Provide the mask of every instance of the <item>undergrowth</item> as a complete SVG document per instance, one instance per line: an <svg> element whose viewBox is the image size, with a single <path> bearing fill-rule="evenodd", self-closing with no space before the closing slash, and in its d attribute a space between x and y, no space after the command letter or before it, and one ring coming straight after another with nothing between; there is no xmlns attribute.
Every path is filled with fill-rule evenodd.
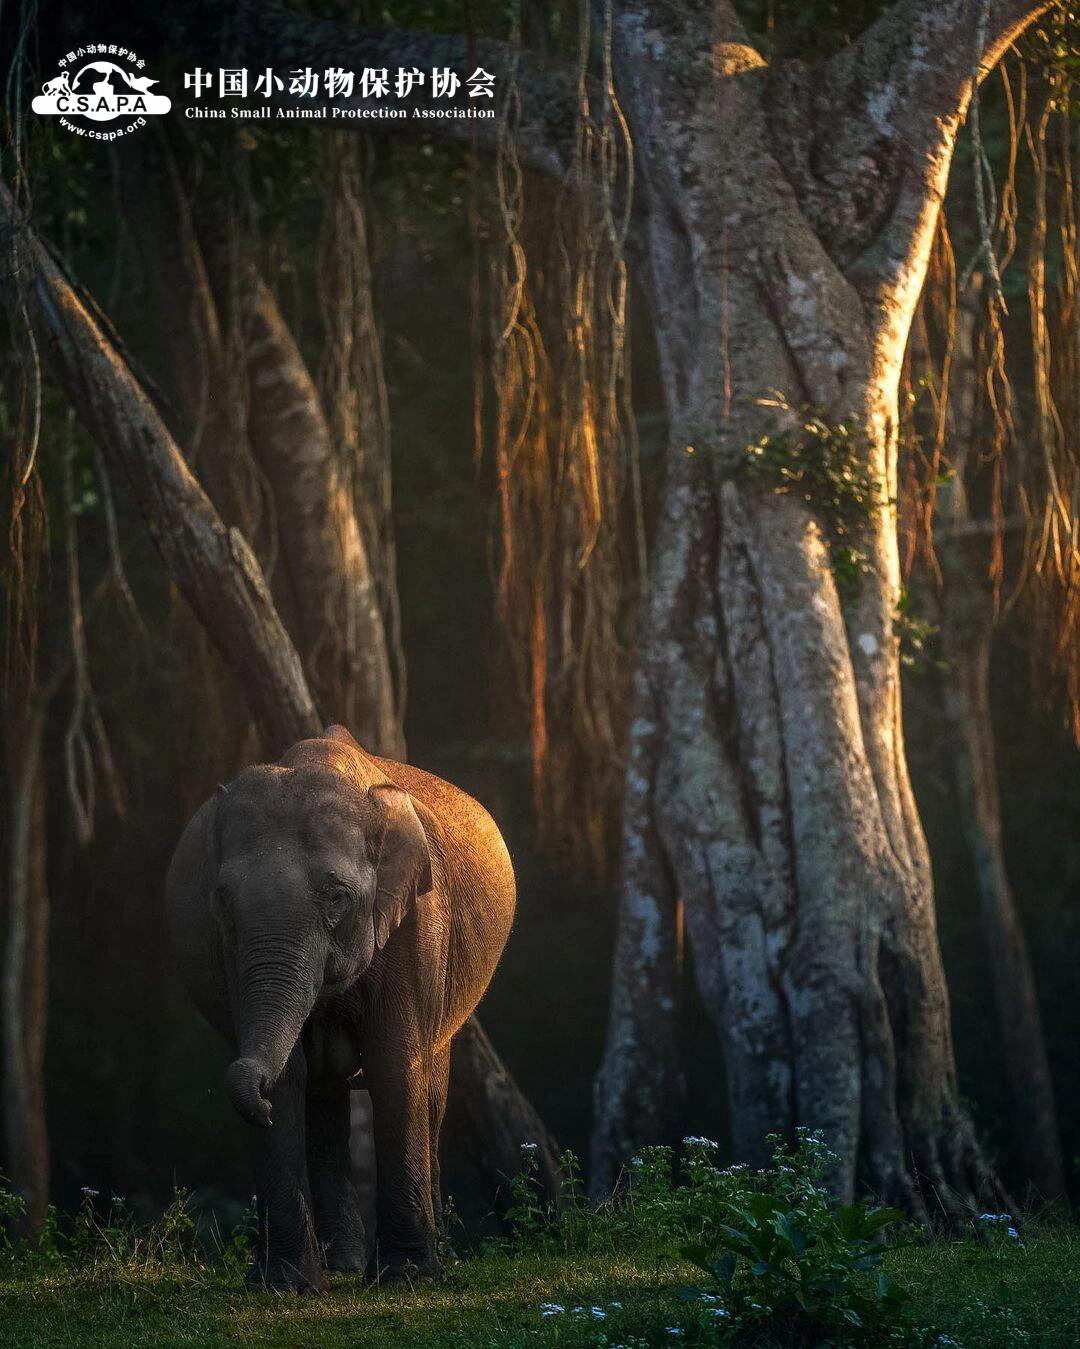
<svg viewBox="0 0 1080 1349"><path fill-rule="evenodd" d="M505 1236L471 1248L461 1229L449 1235L464 1257L448 1259L444 1281L410 1290L370 1288L357 1276L335 1276L323 1298L301 1298L242 1292L253 1227L252 1213L230 1234L199 1225L182 1190L154 1224L137 1224L120 1197L85 1191L78 1211L64 1218L52 1211L39 1241L21 1245L5 1238L0 1253L0 1339L6 1345L195 1345L229 1343L335 1346L561 1346L565 1349L652 1349L659 1345L795 1347L893 1344L991 1349L1080 1343L1074 1230L1066 1227L1055 1235L1021 1228L1008 1214L975 1214L963 1237L932 1237L908 1225L897 1211L863 1203L839 1207L830 1202L823 1180L835 1161L818 1135L802 1132L793 1148L774 1138L773 1164L765 1170L720 1166L716 1145L704 1138L687 1138L680 1150L645 1148L627 1169L615 1195L600 1207L586 1202L576 1157L562 1157L565 1201L557 1211L543 1193L535 1148L524 1145L520 1173L512 1180ZM17 1219L20 1201L0 1186L0 1216Z"/></svg>
<svg viewBox="0 0 1080 1349"><path fill-rule="evenodd" d="M514 1183L509 1243L517 1251L542 1250L561 1254L623 1248L660 1240L676 1259L696 1268L696 1280L677 1282L676 1294L685 1310L677 1329L699 1344L750 1343L776 1333L792 1344L871 1343L906 1342L908 1294L881 1268L886 1249L909 1237L902 1212L861 1203L839 1208L830 1202L823 1178L836 1160L817 1133L801 1131L794 1149L773 1136L773 1166L757 1172L742 1165L719 1167L716 1144L706 1138L686 1138L678 1165L670 1147L648 1147L632 1160L616 1198L598 1210L581 1202L575 1159L562 1160L571 1198L560 1212L542 1202L535 1151L523 1149L523 1169Z"/></svg>

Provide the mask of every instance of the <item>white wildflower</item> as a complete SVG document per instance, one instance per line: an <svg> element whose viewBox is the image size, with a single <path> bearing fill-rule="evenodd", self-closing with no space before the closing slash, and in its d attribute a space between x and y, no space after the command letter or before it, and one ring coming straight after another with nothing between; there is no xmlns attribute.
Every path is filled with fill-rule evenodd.
<svg viewBox="0 0 1080 1349"><path fill-rule="evenodd" d="M86 1186L80 1187L83 1195L89 1198L95 1198L100 1194L99 1190Z"/></svg>
<svg viewBox="0 0 1080 1349"><path fill-rule="evenodd" d="M543 1317L548 1317L565 1313L565 1308L562 1304L554 1303L546 1303L540 1305L540 1312Z"/></svg>

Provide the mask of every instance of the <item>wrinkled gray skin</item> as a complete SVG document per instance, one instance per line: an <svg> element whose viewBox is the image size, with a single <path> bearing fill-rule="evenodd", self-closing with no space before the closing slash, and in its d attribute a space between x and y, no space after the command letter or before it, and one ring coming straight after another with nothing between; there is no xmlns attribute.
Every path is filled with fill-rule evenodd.
<svg viewBox="0 0 1080 1349"><path fill-rule="evenodd" d="M365 1266L365 1236L349 1161L349 1081L362 1081L372 1097L378 1190L376 1241L367 1272L385 1281L438 1273L435 1239L440 1204L437 1147L446 1098L450 1042L486 989L510 931L515 901L514 871L499 831L480 805L460 790L418 769L370 755L341 727L331 726L322 737L297 743L277 764L249 768L197 811L177 847L167 878L168 922L180 973L199 1009L238 1052L225 1077L230 1099L251 1127L259 1213L258 1252L249 1285L299 1291L322 1288L325 1268L357 1271Z"/></svg>

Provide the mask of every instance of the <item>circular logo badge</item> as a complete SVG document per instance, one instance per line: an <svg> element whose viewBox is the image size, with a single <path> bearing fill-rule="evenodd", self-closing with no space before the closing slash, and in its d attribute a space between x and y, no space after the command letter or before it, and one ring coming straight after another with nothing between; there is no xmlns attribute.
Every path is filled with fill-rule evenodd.
<svg viewBox="0 0 1080 1349"><path fill-rule="evenodd" d="M92 44L69 53L58 62L59 73L45 83L30 105L38 115L59 116L62 125L78 134L96 139L112 140L146 125L146 116L166 114L171 108L171 99L152 90L159 81L144 74L145 62L129 49L110 44ZM114 124L100 131L95 124Z"/></svg>

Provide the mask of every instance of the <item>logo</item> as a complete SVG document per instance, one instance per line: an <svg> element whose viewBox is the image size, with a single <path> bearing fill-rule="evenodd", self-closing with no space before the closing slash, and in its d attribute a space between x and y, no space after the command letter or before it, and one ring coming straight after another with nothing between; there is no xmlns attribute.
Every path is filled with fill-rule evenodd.
<svg viewBox="0 0 1080 1349"><path fill-rule="evenodd" d="M42 92L32 99L32 110L39 115L59 116L64 127L81 135L110 140L145 126L145 116L166 114L171 108L171 99L151 90L160 81L141 74L145 63L128 49L111 45L92 45L70 53L59 61L60 73L42 85ZM84 119L93 123L121 122L116 127L104 132L72 122L70 118Z"/></svg>

